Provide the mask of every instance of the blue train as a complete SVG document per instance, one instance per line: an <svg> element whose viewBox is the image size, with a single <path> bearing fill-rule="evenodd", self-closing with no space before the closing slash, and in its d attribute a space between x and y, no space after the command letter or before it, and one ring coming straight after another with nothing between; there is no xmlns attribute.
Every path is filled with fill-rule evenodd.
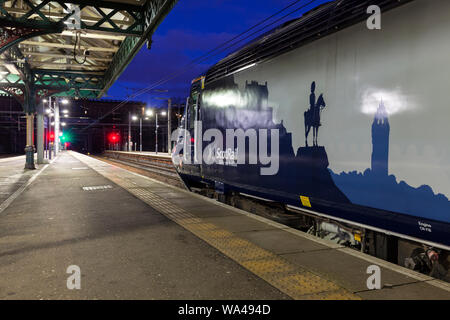
<svg viewBox="0 0 450 320"><path fill-rule="evenodd" d="M378 5L381 10L380 29L369 28L367 20L371 18L366 1L343 0L327 3L297 19L286 23L227 57L209 69L206 75L194 80L173 158L178 173L189 188L208 188L223 196L243 195L281 204L288 210L342 226L353 242L361 243L366 251L383 251L386 259L392 249L398 257L398 239L424 244L429 248L449 250L450 246L450 134L448 97L450 66L448 59L450 47L447 37L450 26L450 2L421 0L403 1L370 1L370 5ZM329 231L330 226L323 222L323 228Z"/></svg>

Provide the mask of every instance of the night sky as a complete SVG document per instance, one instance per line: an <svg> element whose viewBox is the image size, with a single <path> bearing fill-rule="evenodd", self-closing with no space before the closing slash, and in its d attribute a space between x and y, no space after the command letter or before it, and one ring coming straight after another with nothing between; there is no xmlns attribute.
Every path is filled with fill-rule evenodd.
<svg viewBox="0 0 450 320"><path fill-rule="evenodd" d="M272 29L283 22L299 17L303 13L330 0L302 0L270 20L256 30L272 22L301 7L305 7L255 35L218 55L210 57L207 61L185 68L188 63L236 36L294 2L294 0L260 0L256 1L230 0L180 0L154 34L152 47L149 51L145 45L118 80L111 88L105 99L123 100L140 89L145 88L173 73L182 70L188 71L170 81L159 86L157 90L168 90L168 93L149 92L132 99L142 101L153 107L164 105L164 101L158 100L154 97L175 97L184 98L188 96L190 81L202 74L211 66L255 37Z"/></svg>

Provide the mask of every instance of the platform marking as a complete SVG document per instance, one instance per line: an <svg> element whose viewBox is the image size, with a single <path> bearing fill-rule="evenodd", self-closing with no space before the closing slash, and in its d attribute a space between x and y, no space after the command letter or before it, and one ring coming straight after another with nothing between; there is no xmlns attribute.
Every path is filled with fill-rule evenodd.
<svg viewBox="0 0 450 320"><path fill-rule="evenodd" d="M48 167L48 164L43 167L43 168L39 170L29 178L27 182L20 187L4 201L0 204L0 214L7 208L8 208L11 203L24 192L27 187Z"/></svg>
<svg viewBox="0 0 450 320"><path fill-rule="evenodd" d="M105 190L114 188L110 185L107 185L103 186L97 186L85 187L81 188L85 191L90 191Z"/></svg>
<svg viewBox="0 0 450 320"><path fill-rule="evenodd" d="M100 167L96 163L101 161L73 153L74 156L88 165L97 172L126 190L173 221L209 244L260 278L294 299L307 300L357 300L361 298L331 281L289 262L283 258L248 241L237 236L228 230L222 229L211 223L207 223L203 220L191 214L185 210L143 187L139 187L129 178L118 176L127 170L118 170L112 166L107 171L105 166Z"/></svg>

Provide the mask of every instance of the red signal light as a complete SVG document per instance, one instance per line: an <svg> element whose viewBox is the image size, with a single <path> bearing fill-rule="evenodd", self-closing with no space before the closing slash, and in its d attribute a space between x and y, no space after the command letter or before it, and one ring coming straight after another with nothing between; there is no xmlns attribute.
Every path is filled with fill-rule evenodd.
<svg viewBox="0 0 450 320"><path fill-rule="evenodd" d="M55 136L54 132L50 132L49 134L48 132L48 139L49 141L54 142L55 138Z"/></svg>
<svg viewBox="0 0 450 320"><path fill-rule="evenodd" d="M115 133L111 133L109 136L109 139L110 143L118 143L120 139L120 138L119 134Z"/></svg>

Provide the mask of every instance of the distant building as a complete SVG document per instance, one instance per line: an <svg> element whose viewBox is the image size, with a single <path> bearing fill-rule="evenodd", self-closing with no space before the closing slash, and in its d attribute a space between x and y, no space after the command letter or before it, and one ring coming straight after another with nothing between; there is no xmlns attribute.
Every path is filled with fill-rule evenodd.
<svg viewBox="0 0 450 320"><path fill-rule="evenodd" d="M390 126L387 112L383 102L381 102L378 109L373 122L372 127L372 141L373 149L371 163L372 169L372 173L376 175L388 176L389 148Z"/></svg>

